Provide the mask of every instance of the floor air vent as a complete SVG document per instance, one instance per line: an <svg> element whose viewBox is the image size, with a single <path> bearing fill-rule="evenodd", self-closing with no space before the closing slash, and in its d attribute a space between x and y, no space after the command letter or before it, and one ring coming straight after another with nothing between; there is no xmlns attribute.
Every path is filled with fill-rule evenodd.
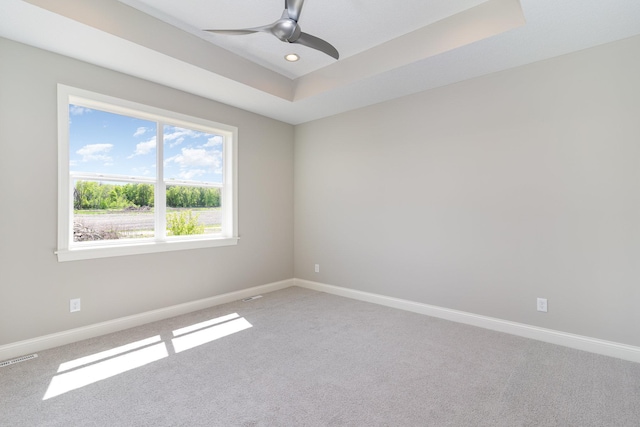
<svg viewBox="0 0 640 427"><path fill-rule="evenodd" d="M242 299L243 302L246 302L254 300L262 297L262 295L258 295L254 296Z"/></svg>
<svg viewBox="0 0 640 427"><path fill-rule="evenodd" d="M37 357L37 354L31 354L14 359L5 361L4 362L0 362L0 368L4 367L21 362L33 359Z"/></svg>

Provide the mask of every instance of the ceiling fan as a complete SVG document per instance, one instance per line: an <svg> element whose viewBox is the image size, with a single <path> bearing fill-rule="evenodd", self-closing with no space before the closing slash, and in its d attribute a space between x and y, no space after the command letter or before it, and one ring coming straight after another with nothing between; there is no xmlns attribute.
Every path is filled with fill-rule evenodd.
<svg viewBox="0 0 640 427"><path fill-rule="evenodd" d="M324 40L309 34L302 32L298 22L303 5L304 0L285 0L285 8L280 19L271 24L263 26L245 29L229 30L208 29L204 31L220 34L233 35L245 35L260 32L271 33L279 39L284 42L300 44L320 51L338 60L340 55L334 46Z"/></svg>

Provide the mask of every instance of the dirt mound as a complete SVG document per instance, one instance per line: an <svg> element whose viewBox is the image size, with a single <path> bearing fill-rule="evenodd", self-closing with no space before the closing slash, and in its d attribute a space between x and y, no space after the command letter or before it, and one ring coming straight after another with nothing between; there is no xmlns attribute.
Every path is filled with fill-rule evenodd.
<svg viewBox="0 0 640 427"><path fill-rule="evenodd" d="M74 222L74 236L73 238L74 242L84 241L107 240L119 239L117 232L110 230L98 230L88 227L83 224L78 222Z"/></svg>

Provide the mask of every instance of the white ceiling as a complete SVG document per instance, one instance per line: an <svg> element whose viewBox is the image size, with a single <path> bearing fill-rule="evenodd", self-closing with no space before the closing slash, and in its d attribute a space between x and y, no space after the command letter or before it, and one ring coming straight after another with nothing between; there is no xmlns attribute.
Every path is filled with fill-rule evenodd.
<svg viewBox="0 0 640 427"><path fill-rule="evenodd" d="M640 0L416 0L407 0L403 3L374 0L306 0L299 22L303 31L325 39L341 51L339 61L306 47L281 42L269 34L241 36L223 36L200 32L201 28L244 28L268 24L279 18L284 6L283 0L70 0L0 0L0 36L55 52L169 86L290 123L296 124L575 51L640 34ZM281 58L293 50L303 58L293 65Z"/></svg>
<svg viewBox="0 0 640 427"><path fill-rule="evenodd" d="M279 19L284 9L284 0L180 0L119 0L129 5L290 78L296 78L336 62L332 58L303 46L284 43L269 34L262 33L245 36L226 36L203 32L202 29L243 29L269 24ZM482 3L487 0L426 0L405 2L400 10L397 2L385 0L306 0L299 21L302 31L326 40L339 50L342 59L349 57ZM298 53L302 59L294 65L285 61L284 56L290 52Z"/></svg>

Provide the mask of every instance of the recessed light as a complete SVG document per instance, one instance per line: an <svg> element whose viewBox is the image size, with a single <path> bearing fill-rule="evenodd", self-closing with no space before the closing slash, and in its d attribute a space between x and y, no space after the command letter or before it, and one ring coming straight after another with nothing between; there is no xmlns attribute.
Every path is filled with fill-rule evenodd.
<svg viewBox="0 0 640 427"><path fill-rule="evenodd" d="M290 62L295 62L299 60L301 58L296 54L287 54L286 56L285 54L285 59Z"/></svg>

